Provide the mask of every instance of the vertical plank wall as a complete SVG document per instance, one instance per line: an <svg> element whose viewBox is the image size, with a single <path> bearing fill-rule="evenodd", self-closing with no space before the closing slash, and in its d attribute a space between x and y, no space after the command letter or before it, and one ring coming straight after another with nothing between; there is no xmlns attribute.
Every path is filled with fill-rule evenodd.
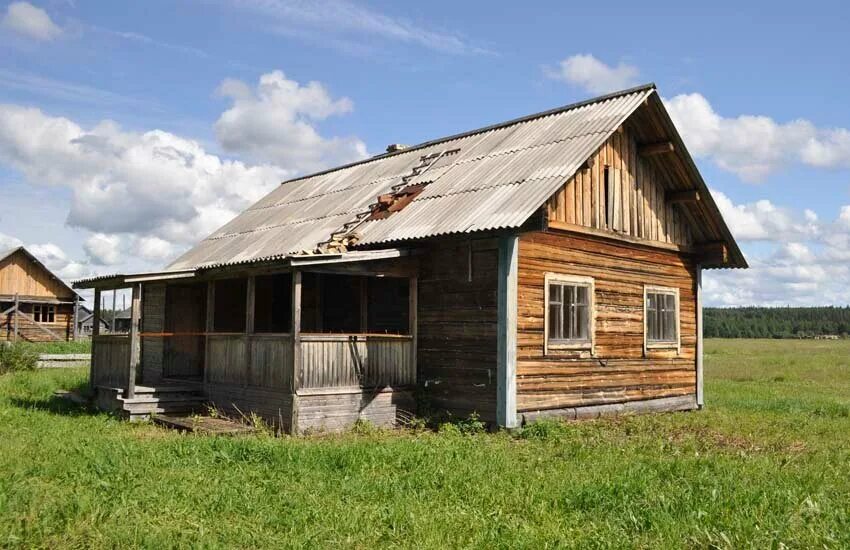
<svg viewBox="0 0 850 550"><path fill-rule="evenodd" d="M685 256L669 251L562 233L531 232L521 235L519 249L518 313L517 406L518 412L589 406L695 394L695 350L696 344L695 267ZM595 357L590 357L588 352L544 352L544 277L547 272L593 277L595 281L596 322L595 331ZM651 351L644 355L644 323L643 300L644 285L659 285L679 288L680 295L681 351L671 350Z"/></svg>
<svg viewBox="0 0 850 550"><path fill-rule="evenodd" d="M606 142L592 159L591 166L578 171L576 175L565 183L564 187L549 199L547 206L549 219L561 222L597 229L607 229L638 238L666 243L691 244L693 240L686 218L678 207L665 202L665 189L670 187L664 176L650 161L639 156L635 139L627 129L616 133ZM607 166L609 171L609 195L605 196L604 173ZM606 227L606 201L612 202L609 223Z"/></svg>
<svg viewBox="0 0 850 550"><path fill-rule="evenodd" d="M447 241L427 248L420 257L418 308L418 370L417 381L427 397L429 406L436 412L448 411L462 417L476 411L484 421L496 422L497 276L498 251L497 240L492 238L467 241Z"/></svg>
<svg viewBox="0 0 850 550"><path fill-rule="evenodd" d="M141 339L141 376L142 384L147 385L156 384L161 380L163 372L163 362L164 342L162 336L144 336L145 333L158 334L164 333L165 321L165 300L166 288L164 284L158 283L147 283L142 286L142 310L141 331L143 335Z"/></svg>

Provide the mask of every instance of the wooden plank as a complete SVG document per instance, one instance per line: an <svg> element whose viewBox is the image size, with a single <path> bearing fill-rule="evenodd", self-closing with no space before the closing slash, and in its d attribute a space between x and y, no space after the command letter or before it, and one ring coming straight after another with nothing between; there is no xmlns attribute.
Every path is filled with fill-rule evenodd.
<svg viewBox="0 0 850 550"><path fill-rule="evenodd" d="M662 142L651 143L638 146L638 152L640 156L647 157L671 153L675 152L675 145L670 141L660 141Z"/></svg>
<svg viewBox="0 0 850 550"><path fill-rule="evenodd" d="M516 378L516 359L517 309L518 295L517 284L519 241L517 236L511 235L501 238L499 249L498 306L497 372L497 421L500 426L510 428L517 427L516 400L517 393Z"/></svg>
<svg viewBox="0 0 850 550"><path fill-rule="evenodd" d="M292 273L292 296L291 300L292 314L291 332L292 344L292 377L289 386L294 393L299 387L299 380L301 376L301 324L302 302L302 273L299 269Z"/></svg>
<svg viewBox="0 0 850 550"><path fill-rule="evenodd" d="M411 277L409 280L409 286L408 290L409 298L409 333L411 337L410 356L410 371L408 374L415 384L417 373L418 339L418 277Z"/></svg>
<svg viewBox="0 0 850 550"><path fill-rule="evenodd" d="M699 407L704 407L704 373L703 368L704 354L703 341L704 335L703 312L702 283L702 268L698 265L696 269L696 339L696 402Z"/></svg>
<svg viewBox="0 0 850 550"><path fill-rule="evenodd" d="M141 282L133 285L132 289L131 308L131 314L129 338L128 361L128 375L125 393L126 398L130 399L135 396L136 376L139 363L140 348L139 343L139 323L141 311Z"/></svg>

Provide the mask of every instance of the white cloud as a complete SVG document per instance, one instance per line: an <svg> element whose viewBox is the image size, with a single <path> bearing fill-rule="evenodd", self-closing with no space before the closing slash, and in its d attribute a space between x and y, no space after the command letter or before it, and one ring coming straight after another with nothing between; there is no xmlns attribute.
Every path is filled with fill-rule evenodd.
<svg viewBox="0 0 850 550"><path fill-rule="evenodd" d="M256 91L240 80L226 80L219 86L218 93L232 100L232 106L220 116L215 125L216 136L226 150L246 155L255 160L275 163L302 171L313 171L329 166L363 158L367 155L364 143L357 138L323 138L313 124L334 115L346 114L354 108L348 97L333 99L322 84L314 81L302 86L297 82L286 78L283 72L275 71L261 76Z"/></svg>
<svg viewBox="0 0 850 550"><path fill-rule="evenodd" d="M599 60L591 54L579 54L567 58L561 61L557 68L548 68L545 72L551 78L557 79L579 87L590 93L599 95L631 87L636 84L639 72L636 67L621 62L616 66L610 66Z"/></svg>
<svg viewBox="0 0 850 550"><path fill-rule="evenodd" d="M0 253L6 252L10 249L15 248L24 244L20 240L12 236L0 233Z"/></svg>
<svg viewBox="0 0 850 550"><path fill-rule="evenodd" d="M173 243L186 244L192 243L210 233L249 204L262 196L292 172L270 165L248 166L240 162L223 160L206 152L197 142L159 130L138 133L122 131L114 122L105 121L90 129L84 129L69 119L50 116L37 109L0 104L0 163L20 171L30 183L70 187L72 195L68 224L103 234L126 233L160 237Z"/></svg>
<svg viewBox="0 0 850 550"><path fill-rule="evenodd" d="M474 46L457 34L429 29L420 22L414 22L372 11L365 6L344 0L321 0L306 2L295 0L241 0L233 3L234 7L251 10L258 13L271 22L284 27L283 31L291 36L291 30L296 29L300 35L308 28L326 36L330 34L341 35L355 35L358 40L378 38L383 40L410 44L449 54L483 54L492 53L485 49Z"/></svg>
<svg viewBox="0 0 850 550"><path fill-rule="evenodd" d="M789 209L776 206L771 201L764 199L752 203L735 205L726 195L718 191L712 191L712 195L730 229L737 240L743 241L774 240L789 241L793 240L810 239L817 237L821 229L816 213L810 210L795 212Z"/></svg>
<svg viewBox="0 0 850 550"><path fill-rule="evenodd" d="M768 116L740 115L736 117L724 117L717 113L705 97L697 93L679 95L665 101L666 107L691 152L696 156L709 158L725 170L735 173L746 182L761 182L769 175L794 162L820 168L850 168L850 131L843 128L818 128L808 120L799 119L780 124Z"/></svg>
<svg viewBox="0 0 850 550"><path fill-rule="evenodd" d="M56 38L62 34L61 28L52 21L50 17L44 10L26 2L14 2L8 5L6 13L0 23L3 27L23 36L40 41L48 41Z"/></svg>
<svg viewBox="0 0 850 550"><path fill-rule="evenodd" d="M175 247L169 242L163 239L156 237L150 236L138 239L137 248L138 254L146 260L160 262L171 259L175 256Z"/></svg>
<svg viewBox="0 0 850 550"><path fill-rule="evenodd" d="M766 199L744 204L734 204L724 193L712 192L714 197L732 231L743 247L751 266L746 270L713 270L706 272L705 291L708 305L736 306L755 305L783 306L788 305L850 305L850 287L845 283L850 277L850 206L841 206L834 221L822 221L814 211L778 207Z"/></svg>
<svg viewBox="0 0 850 550"><path fill-rule="evenodd" d="M119 235L109 235L101 233L95 233L86 240L83 246L86 253L93 263L100 265L113 265L118 264L121 260L121 250L122 242Z"/></svg>

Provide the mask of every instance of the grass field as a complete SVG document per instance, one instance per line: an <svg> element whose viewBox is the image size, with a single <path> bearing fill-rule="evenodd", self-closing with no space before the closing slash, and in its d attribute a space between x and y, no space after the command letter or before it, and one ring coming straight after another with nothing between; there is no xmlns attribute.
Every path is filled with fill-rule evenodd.
<svg viewBox="0 0 850 550"><path fill-rule="evenodd" d="M91 353L91 341L88 339L76 341L60 341L38 342L22 342L21 344L39 354L84 354Z"/></svg>
<svg viewBox="0 0 850 550"><path fill-rule="evenodd" d="M570 424L547 423L515 434L365 433L306 438L255 436L240 438L186 436L148 425L132 425L53 401L51 391L84 382L82 371L55 371L10 374L0 377L0 546L73 547L175 546L300 547L538 547L551 546L605 548L640 547L850 547L850 341L713 341L706 342L706 410Z"/></svg>

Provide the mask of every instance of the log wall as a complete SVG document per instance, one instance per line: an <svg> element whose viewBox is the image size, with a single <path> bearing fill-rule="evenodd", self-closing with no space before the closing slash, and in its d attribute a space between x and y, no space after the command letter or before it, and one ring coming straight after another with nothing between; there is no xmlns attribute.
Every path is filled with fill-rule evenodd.
<svg viewBox="0 0 850 550"><path fill-rule="evenodd" d="M498 263L497 239L445 241L426 248L420 256L420 271L418 287L418 339L417 348L418 374L417 381L428 401L427 406L438 413L446 411L463 417L475 411L486 422L496 422L497 279Z"/></svg>
<svg viewBox="0 0 850 550"><path fill-rule="evenodd" d="M564 185L562 189L551 197L547 204L549 220L595 229L614 231L625 235L650 241L686 245L693 242L689 223L681 208L664 200L666 189L674 188L662 171L654 163L638 154L638 146L633 132L623 129L612 136L591 159L589 163ZM609 190L606 196L604 181L606 166L609 174Z"/></svg>
<svg viewBox="0 0 850 550"><path fill-rule="evenodd" d="M33 315L33 303L19 302L22 314L17 317L18 329L18 339L21 341L40 342L70 340L73 335L73 304L55 304L54 323L35 322L31 319ZM14 341L14 313L9 313L0 317L0 340ZM14 302L8 302L2 301L0 305L0 312L14 306ZM45 332L42 328L50 331L50 333Z"/></svg>
<svg viewBox="0 0 850 550"><path fill-rule="evenodd" d="M695 395L696 299L696 268L687 257L675 252L562 233L531 232L521 235L519 251L517 376L519 413L551 409L564 409L663 398ZM544 277L547 272L595 278L595 356L586 351L544 351ZM644 350L644 285L654 285L678 288L680 293L681 350Z"/></svg>

